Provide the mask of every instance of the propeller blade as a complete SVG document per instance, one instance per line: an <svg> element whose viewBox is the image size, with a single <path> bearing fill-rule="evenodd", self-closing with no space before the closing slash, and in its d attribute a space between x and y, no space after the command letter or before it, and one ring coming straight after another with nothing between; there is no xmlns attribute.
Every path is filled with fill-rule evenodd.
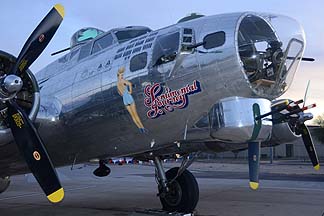
<svg viewBox="0 0 324 216"><path fill-rule="evenodd" d="M310 83L310 80L308 80L307 86L305 92L303 102L304 100L303 105L302 107L305 107L306 100L307 96Z"/></svg>
<svg viewBox="0 0 324 216"><path fill-rule="evenodd" d="M28 166L38 182L45 193L50 202L55 203L62 201L64 197L64 191L61 185L56 172L39 135L36 129L31 121L26 114L18 105L15 101L11 100L12 101L7 102L8 110L8 115L7 119L16 143Z"/></svg>
<svg viewBox="0 0 324 216"><path fill-rule="evenodd" d="M260 142L249 142L248 145L248 152L249 170L249 176L250 182L249 184L251 189L255 190L258 189L259 185L259 172L260 154Z"/></svg>
<svg viewBox="0 0 324 216"><path fill-rule="evenodd" d="M13 69L10 74L20 75L22 73L36 60L46 47L58 28L62 21L64 16L64 9L62 5L56 4L40 23L32 33L28 39L25 43L17 59L17 61Z"/></svg>
<svg viewBox="0 0 324 216"><path fill-rule="evenodd" d="M311 137L308 129L306 125L304 124L300 124L298 128L300 133L301 133L303 141L307 151L312 163L315 170L319 170L320 168L320 166L316 151Z"/></svg>

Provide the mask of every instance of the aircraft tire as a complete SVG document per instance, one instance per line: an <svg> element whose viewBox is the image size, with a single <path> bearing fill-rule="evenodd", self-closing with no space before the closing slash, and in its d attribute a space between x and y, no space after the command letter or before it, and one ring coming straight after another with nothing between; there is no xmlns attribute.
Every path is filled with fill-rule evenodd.
<svg viewBox="0 0 324 216"><path fill-rule="evenodd" d="M5 191L6 191L10 184L10 178L8 177L4 177L6 178L0 178L0 194Z"/></svg>
<svg viewBox="0 0 324 216"><path fill-rule="evenodd" d="M191 213L195 208L198 202L199 198L199 189L198 184L193 174L186 169L186 170L169 185L169 192L164 196L160 196L160 200L164 211L172 212ZM166 172L166 176L169 181L173 179L177 174L179 167L174 167Z"/></svg>

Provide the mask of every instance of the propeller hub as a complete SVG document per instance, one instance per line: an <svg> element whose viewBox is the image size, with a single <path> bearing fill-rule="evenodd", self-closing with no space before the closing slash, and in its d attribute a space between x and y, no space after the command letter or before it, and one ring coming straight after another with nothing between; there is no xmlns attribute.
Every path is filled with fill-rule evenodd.
<svg viewBox="0 0 324 216"><path fill-rule="evenodd" d="M3 77L1 81L0 96L0 100L5 101L9 100L15 97L15 96L21 89L23 85L23 81L22 80L19 76L13 75L8 75L4 77Z"/></svg>
<svg viewBox="0 0 324 216"><path fill-rule="evenodd" d="M5 92L10 93L16 93L20 91L23 85L23 81L22 80L19 76L13 75L9 75L5 77L2 82L2 88Z"/></svg>
<svg viewBox="0 0 324 216"><path fill-rule="evenodd" d="M304 123L305 121L313 119L313 114L311 113L305 113L301 112L300 114L299 112L299 117L298 121L301 123Z"/></svg>

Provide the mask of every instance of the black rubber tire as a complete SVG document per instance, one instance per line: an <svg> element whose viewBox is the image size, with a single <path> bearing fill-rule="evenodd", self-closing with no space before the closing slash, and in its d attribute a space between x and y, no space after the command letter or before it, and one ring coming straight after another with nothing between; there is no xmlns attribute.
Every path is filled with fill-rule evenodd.
<svg viewBox="0 0 324 216"><path fill-rule="evenodd" d="M4 192L5 191L6 191L10 184L10 178L8 177L4 177L6 178L0 178L0 193Z"/></svg>
<svg viewBox="0 0 324 216"><path fill-rule="evenodd" d="M193 212L198 202L199 198L199 189L198 184L195 178L192 173L186 170L169 186L170 192L166 195L164 197L160 196L160 200L163 208L163 210L170 212L189 213ZM172 168L166 172L166 176L169 181L173 179L177 174L179 167L174 167L176 168ZM174 195L176 191L178 196ZM181 190L180 192L179 194L179 190Z"/></svg>

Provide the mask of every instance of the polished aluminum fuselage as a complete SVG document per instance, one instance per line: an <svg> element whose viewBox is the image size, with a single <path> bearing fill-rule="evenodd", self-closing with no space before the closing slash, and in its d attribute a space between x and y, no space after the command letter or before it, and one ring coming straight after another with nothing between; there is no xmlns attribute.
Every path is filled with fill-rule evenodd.
<svg viewBox="0 0 324 216"><path fill-rule="evenodd" d="M128 41L121 44L116 43L107 48L78 61L78 53L73 50L69 53L46 67L35 75L40 87L40 106L36 121L39 132L55 165L59 166L87 161L96 158L106 158L119 156L147 154L161 148L177 145L187 138L187 131L218 102L225 98L236 97L259 98L253 91L242 66L238 50L237 39L238 30L241 20L251 13L234 13L204 17L181 23L148 33L148 37L155 34L155 41L158 36L186 28L194 29L195 43L203 42L204 37L209 34L220 31L225 32L226 38L225 42L222 46L207 50L202 47L197 47L193 52L187 53L179 52L175 60L158 66L152 64L152 50L154 46L146 50L148 54L148 63L144 69L131 72L129 68L131 56L115 58L118 51L123 47L127 47L133 40ZM144 89L148 84L159 83L173 90L181 88L193 83L196 79L201 84L201 91L188 96L188 105L182 109L176 109L172 112L168 112L154 119L148 118L147 113L149 108L144 105L145 94ZM117 90L117 72L120 67L125 67L124 79L132 83L133 89L132 95L135 101L138 114L146 130L145 134L141 133L134 123L124 104L121 96ZM196 152L200 147L187 150ZM237 148L242 149L241 145Z"/></svg>
<svg viewBox="0 0 324 216"><path fill-rule="evenodd" d="M169 74L176 61L161 66L158 70L162 74L157 81L154 76L150 76L149 65L144 69L134 72L129 72L129 59L122 58L114 60L115 53L123 46L127 46L128 42L121 44L116 44L109 48L79 61L67 61L59 60L35 75L41 86L41 105L37 120L39 124L39 131L53 159L60 164L73 161L74 157L80 161L101 157L108 157L124 155L131 155L149 151L152 145L159 147L170 144L183 138L186 127L190 127L220 99L232 96L249 97L254 96L241 66L238 54L236 38L238 23L244 14L239 13L225 15L211 16L171 26L158 31L158 36L183 27L189 27L195 30L196 42L200 42L207 34L218 31L225 31L226 39L224 46L214 48L221 53L202 53L194 52L185 56L180 68L173 74ZM202 91L195 95L190 96L187 108L167 113L155 119L146 118L147 107L144 106L144 83L164 82L170 89L178 89L190 83L194 80L199 80ZM149 133L141 134L133 123L116 88L117 80L117 69L122 66L126 67L124 78L133 83L133 93L138 113ZM152 50L147 51L150 60ZM41 82L49 77L45 83Z"/></svg>

